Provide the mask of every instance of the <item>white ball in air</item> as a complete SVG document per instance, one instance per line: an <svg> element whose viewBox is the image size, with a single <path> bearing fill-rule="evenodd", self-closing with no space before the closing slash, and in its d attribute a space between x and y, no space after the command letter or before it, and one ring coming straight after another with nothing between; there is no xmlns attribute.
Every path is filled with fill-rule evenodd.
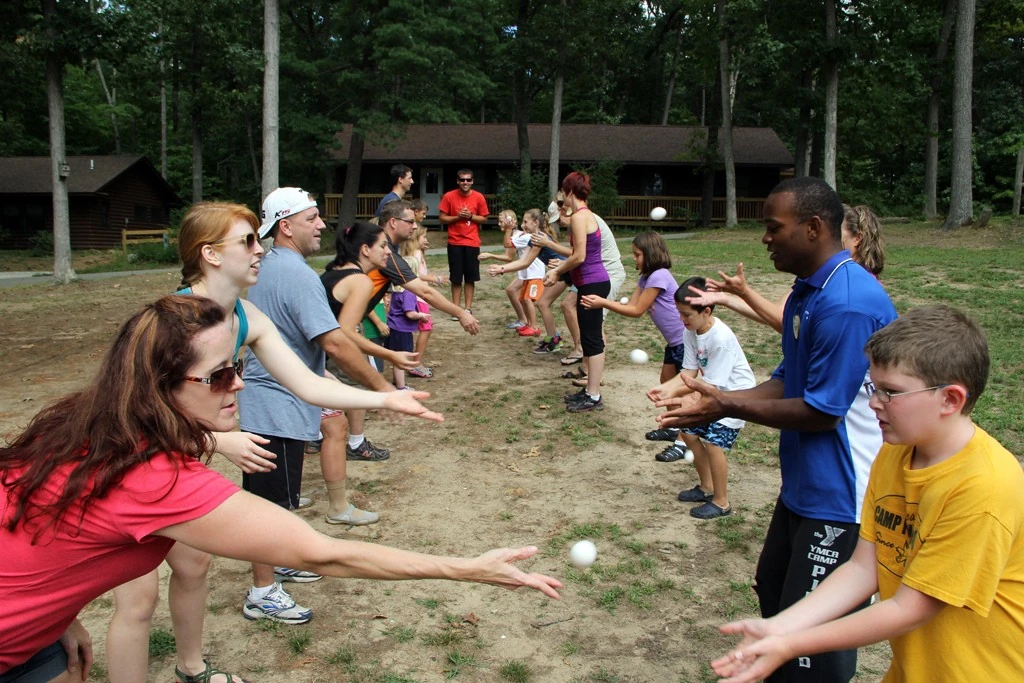
<svg viewBox="0 0 1024 683"><path fill-rule="evenodd" d="M597 555L597 550L595 544L588 540L582 540L573 545L570 551L570 560L574 566L581 569L589 567L595 562Z"/></svg>
<svg viewBox="0 0 1024 683"><path fill-rule="evenodd" d="M658 206L660 207L655 207L651 210L650 215L651 219L655 221L660 221L667 217L667 211L665 208Z"/></svg>

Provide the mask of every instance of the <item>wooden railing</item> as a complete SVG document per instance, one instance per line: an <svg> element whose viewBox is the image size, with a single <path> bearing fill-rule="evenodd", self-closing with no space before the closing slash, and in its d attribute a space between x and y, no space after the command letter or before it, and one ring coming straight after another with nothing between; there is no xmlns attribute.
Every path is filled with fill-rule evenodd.
<svg viewBox="0 0 1024 683"><path fill-rule="evenodd" d="M160 243L166 248L171 242L169 229L140 229L136 230L122 229L122 252L127 255L129 246L133 245L153 243Z"/></svg>
<svg viewBox="0 0 1024 683"><path fill-rule="evenodd" d="M608 222L621 225L660 225L670 227L692 225L700 220L702 203L701 197L659 196L620 196L623 205L613 212ZM763 198L736 198L737 219L761 221ZM358 194L356 218L365 220L373 216L377 206L384 194ZM341 194L324 194L324 219L336 219L340 212ZM712 222L725 222L726 202L725 198L714 198L712 206ZM496 195L485 195L492 218L504 208ZM659 206L666 209L667 217L661 222L651 221L650 210Z"/></svg>

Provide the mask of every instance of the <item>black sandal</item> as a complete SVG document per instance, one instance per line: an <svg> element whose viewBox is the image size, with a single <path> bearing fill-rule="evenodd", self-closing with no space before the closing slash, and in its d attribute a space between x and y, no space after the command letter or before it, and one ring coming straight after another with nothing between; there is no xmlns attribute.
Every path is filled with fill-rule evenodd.
<svg viewBox="0 0 1024 683"><path fill-rule="evenodd" d="M579 379L584 379L588 376L586 372L582 366L581 366L573 370L569 370L562 373L561 378L568 379L578 380Z"/></svg>
<svg viewBox="0 0 1024 683"><path fill-rule="evenodd" d="M183 683L209 683L210 678L219 675L227 676L227 683L235 683L236 680L232 674L212 668L209 662L204 660L205 668L203 672L193 675L186 674L177 667L175 667L175 674L179 681Z"/></svg>

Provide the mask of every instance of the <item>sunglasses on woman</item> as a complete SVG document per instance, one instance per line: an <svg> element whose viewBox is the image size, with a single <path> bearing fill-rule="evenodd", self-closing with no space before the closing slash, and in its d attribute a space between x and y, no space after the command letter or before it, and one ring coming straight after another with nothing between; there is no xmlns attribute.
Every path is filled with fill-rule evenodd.
<svg viewBox="0 0 1024 683"><path fill-rule="evenodd" d="M253 232L249 232L244 235L240 235L226 238L210 243L213 246L217 246L225 244L233 244L239 242L244 242L248 250L252 251L256 243L256 234Z"/></svg>
<svg viewBox="0 0 1024 683"><path fill-rule="evenodd" d="M243 368L243 360L239 358L230 366L224 367L215 371L208 377L199 377L187 376L183 378L186 381L209 385L212 392L225 393L230 391L236 377L241 375Z"/></svg>

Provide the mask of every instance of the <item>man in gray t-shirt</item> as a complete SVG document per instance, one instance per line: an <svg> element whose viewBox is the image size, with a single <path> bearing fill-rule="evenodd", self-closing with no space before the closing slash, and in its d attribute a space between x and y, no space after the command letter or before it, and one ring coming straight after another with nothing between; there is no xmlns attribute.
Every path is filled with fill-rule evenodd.
<svg viewBox="0 0 1024 683"><path fill-rule="evenodd" d="M314 196L298 188L278 188L265 199L259 237L272 236L275 245L262 260L258 283L248 290L248 300L268 316L292 351L316 374L323 375L328 354L353 380L374 391L388 391L394 389L367 361L354 342L340 328L327 301L326 292L317 274L304 261L319 249L323 225ZM247 350L243 377L247 388L238 394L242 429L269 439L264 447L276 454L275 469L265 473L243 474L243 489L289 509L298 507L305 442L317 439L322 410L299 399L273 379L251 352ZM246 598L243 613L249 619L268 619L293 624L309 622L313 612L296 604L281 587L279 581L308 582L321 579L316 573L253 563L253 585ZM323 466L329 501L328 520L352 525L376 522L377 514L360 510L348 503L345 488L345 453ZM344 420L343 415L331 419Z"/></svg>

